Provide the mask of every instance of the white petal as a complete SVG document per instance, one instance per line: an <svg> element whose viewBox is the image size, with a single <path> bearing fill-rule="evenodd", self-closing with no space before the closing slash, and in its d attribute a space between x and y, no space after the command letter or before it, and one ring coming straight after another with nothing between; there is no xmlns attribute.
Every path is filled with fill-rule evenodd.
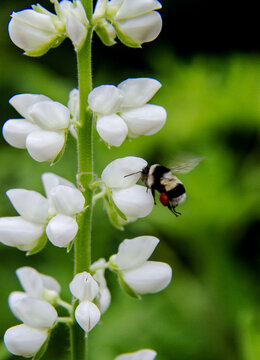
<svg viewBox="0 0 260 360"><path fill-rule="evenodd" d="M122 354L115 358L115 360L154 360L157 354L156 352L150 349L145 349L132 353Z"/></svg>
<svg viewBox="0 0 260 360"><path fill-rule="evenodd" d="M17 46L27 51L34 50L42 47L48 44L49 42L54 41L57 35L57 32L53 24L50 16L38 12L30 9L26 9L12 14L12 18L9 23L8 29L10 38L15 44Z"/></svg>
<svg viewBox="0 0 260 360"><path fill-rule="evenodd" d="M87 333L91 331L95 325L99 322L101 314L97 306L91 302L86 300L86 301L81 302L78 306L75 311L75 318L77 322L83 330Z"/></svg>
<svg viewBox="0 0 260 360"><path fill-rule="evenodd" d="M99 309L102 314L107 310L111 302L111 294L108 288L103 288L99 293L97 297L97 304Z"/></svg>
<svg viewBox="0 0 260 360"><path fill-rule="evenodd" d="M94 11L93 15L93 19L94 23L97 19L103 18L105 15L107 4L108 0L97 0Z"/></svg>
<svg viewBox="0 0 260 360"><path fill-rule="evenodd" d="M67 105L69 109L72 116L73 116L74 120L77 120L79 115L79 90L75 88L71 90L69 96L69 100Z"/></svg>
<svg viewBox="0 0 260 360"><path fill-rule="evenodd" d="M35 131L29 134L26 139L26 147L31 157L35 160L39 162L49 161L53 161L61 151L64 145L65 140L65 136L63 131L58 132L43 130Z"/></svg>
<svg viewBox="0 0 260 360"><path fill-rule="evenodd" d="M155 0L147 0L143 1L137 0L124 0L121 6L115 16L115 20L130 18L145 14L146 13L150 12L153 10L160 9L162 6L159 1Z"/></svg>
<svg viewBox="0 0 260 360"><path fill-rule="evenodd" d="M107 143L112 146L119 146L122 144L126 137L128 133L128 128L126 124L123 119L119 116L115 114L104 116L98 118L96 125L96 128L98 133L103 140Z"/></svg>
<svg viewBox="0 0 260 360"><path fill-rule="evenodd" d="M152 254L159 241L156 237L150 236L141 236L130 240L126 239L120 244L118 253L116 256L116 264L120 270L128 269L142 265Z"/></svg>
<svg viewBox="0 0 260 360"><path fill-rule="evenodd" d="M29 115L37 125L43 129L52 130L59 130L68 128L70 119L70 113L68 108L62 104L58 102L52 101L43 101L35 104L29 107L28 111Z"/></svg>
<svg viewBox="0 0 260 360"><path fill-rule="evenodd" d="M129 156L128 157L120 158L113 161L109 164L107 166L103 171L101 176L102 180L105 184L107 186L111 188L126 188L135 185L138 180L139 180L142 170L147 166L147 162L143 159L139 157ZM138 174L132 174L136 172ZM134 175L128 176L130 174Z"/></svg>
<svg viewBox="0 0 260 360"><path fill-rule="evenodd" d="M54 293L59 294L61 290L61 287L57 281L57 280L50 276L43 274L39 274L43 283L44 291L46 290L56 292Z"/></svg>
<svg viewBox="0 0 260 360"><path fill-rule="evenodd" d="M123 101L120 107L139 107L147 103L155 94L159 90L161 86L160 82L154 79L150 78L131 78L121 82L117 87L122 91L123 95Z"/></svg>
<svg viewBox="0 0 260 360"><path fill-rule="evenodd" d="M146 216L152 211L154 203L153 197L150 190L147 191L146 187L138 185L134 185L134 186L127 188L113 191L112 196L113 200L118 208L126 215L126 217L135 219L136 218L141 218Z"/></svg>
<svg viewBox="0 0 260 360"><path fill-rule="evenodd" d="M41 236L44 230L44 225L36 224L26 220L19 216L17 217L6 217L0 218L0 242L8 246L16 247L22 250L27 251L32 249L36 245L37 241Z"/></svg>
<svg viewBox="0 0 260 360"><path fill-rule="evenodd" d="M48 331L45 329L36 329L23 324L9 328L5 333L4 338L4 342L6 347L9 352L15 355L18 355L26 357L32 357L41 347L47 339L48 335Z"/></svg>
<svg viewBox="0 0 260 360"><path fill-rule="evenodd" d="M75 237L78 231L78 227L77 223L75 219L69 216L58 214L50 220L46 228L46 233L48 238L51 242L54 245L58 247L67 247L69 244Z"/></svg>
<svg viewBox="0 0 260 360"><path fill-rule="evenodd" d="M16 303L21 300L28 297L28 294L24 293L26 292L17 291L13 291L15 292L11 292L8 298L8 305L12 312L16 318L19 318L19 312L16 313L15 303Z"/></svg>
<svg viewBox="0 0 260 360"><path fill-rule="evenodd" d="M161 30L162 26L162 20L160 14L155 11L137 17L124 20L120 20L116 22L117 25L121 32L130 38L136 43L140 44L154 40L159 34Z"/></svg>
<svg viewBox="0 0 260 360"><path fill-rule="evenodd" d="M12 310L19 320L23 322L27 325L37 328L48 328L53 325L57 318L57 313L53 306L46 302L46 301L30 297L29 295L25 297L20 297L20 299L16 298L16 301L12 301Z"/></svg>
<svg viewBox="0 0 260 360"><path fill-rule="evenodd" d="M18 213L26 220L38 223L45 223L48 216L49 205L49 201L47 199L37 192L23 189L11 189L6 192L7 196Z"/></svg>
<svg viewBox="0 0 260 360"><path fill-rule="evenodd" d="M99 291L99 287L97 283L90 274L86 272L82 272L75 275L69 286L71 292L73 296L82 301L86 300L93 301L94 299L97 295Z"/></svg>
<svg viewBox="0 0 260 360"><path fill-rule="evenodd" d="M3 129L2 127L3 136L8 143L12 146L17 148L24 149L26 148L26 138L30 132L40 129L37 125L36 125L26 120L22 119L8 119L4 124Z"/></svg>
<svg viewBox="0 0 260 360"><path fill-rule="evenodd" d="M67 17L66 26L66 30L68 34L68 35L76 49L78 49L83 43L86 37L87 33L87 29L86 25L81 22L73 13L69 13Z"/></svg>
<svg viewBox="0 0 260 360"><path fill-rule="evenodd" d="M160 291L167 287L171 280L172 274L172 269L167 263L148 261L139 267L127 270L122 271L122 275L125 282L135 291L140 294L155 293Z"/></svg>
<svg viewBox="0 0 260 360"><path fill-rule="evenodd" d="M85 201L85 199L81 192L78 189L63 185L59 185L51 189L50 196L50 198L55 207L55 208L58 214L59 213L66 215L74 215L79 213L83 210Z"/></svg>
<svg viewBox="0 0 260 360"><path fill-rule="evenodd" d="M52 189L57 186L59 185L63 185L75 188L74 184L67 180L53 173L44 173L41 178L42 178L42 180L46 196L48 197L46 198L50 198L50 194Z"/></svg>
<svg viewBox="0 0 260 360"><path fill-rule="evenodd" d="M33 268L31 267L26 266L19 268L16 270L16 274L21 285L25 291L29 296L37 298L41 298L43 293L43 282L41 276L41 274Z"/></svg>
<svg viewBox="0 0 260 360"><path fill-rule="evenodd" d="M90 93L88 97L88 102L91 109L95 112L106 115L111 114L117 112L121 103L123 98L122 95L121 91L116 87L112 85L101 85L101 86L94 88Z"/></svg>
<svg viewBox="0 0 260 360"><path fill-rule="evenodd" d="M25 118L31 120L30 117L28 113L28 109L33 105L39 102L51 100L47 96L39 94L35 94L23 93L24 94L19 94L14 96L10 98L9 102L16 110L18 112Z"/></svg>
<svg viewBox="0 0 260 360"><path fill-rule="evenodd" d="M159 131L164 125L166 121L167 114L164 108L160 106L150 104L146 104L141 107L122 111L121 114L122 117L128 125L129 131L135 135L151 135Z"/></svg>

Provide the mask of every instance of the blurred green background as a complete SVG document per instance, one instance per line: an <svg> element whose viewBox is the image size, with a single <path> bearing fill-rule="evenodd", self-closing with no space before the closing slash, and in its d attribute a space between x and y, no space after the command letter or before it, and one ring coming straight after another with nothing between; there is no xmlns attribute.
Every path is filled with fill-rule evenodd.
<svg viewBox="0 0 260 360"><path fill-rule="evenodd" d="M151 76L162 82L163 86L151 102L164 106L168 113L167 124L158 134L125 142L121 147L108 150L95 133L95 172L99 176L106 165L116 158L131 155L143 157L150 163L161 163L166 165L182 152L206 158L192 173L180 176L187 190L187 201L178 208L183 215L177 218L164 207L157 204L149 216L126 226L124 233L112 228L104 211L102 201L96 205L93 232L93 261L102 256L107 258L115 252L123 239L149 234L157 236L161 241L153 256L154 260L167 262L173 267L173 281L167 289L158 294L144 296L141 301L134 300L121 293L115 277L108 272L107 279L112 295L112 303L101 322L90 334L90 360L113 360L117 354L149 347L158 351L158 360L260 360L260 346L259 275L260 271L259 238L259 197L260 171L259 160L260 96L260 64L253 18L257 15L249 4L241 9L231 3L184 0L165 0L163 9L164 29L161 35L155 42L144 45L142 50L125 49L120 43L112 48L104 48L95 36L93 57L94 85L106 83L117 84L128 77ZM39 59L26 58L10 41L6 30L10 12L30 6L28 1L17 0L1 3L1 50L0 67L1 123L17 115L8 103L9 97L20 92L42 93L66 105L70 89L77 86L75 57L68 41ZM39 254L27 258L18 250L0 245L1 303L0 311L1 337L7 328L18 323L7 307L8 293L21 289L14 272L16 268L26 265L32 266L42 272L56 277L62 285L62 297L70 301L68 285L72 278L73 255L49 245ZM54 168L34 162L25 151L12 148L1 137L0 160L0 216L16 216L15 212L4 193L7 189L19 187L43 192L40 176L44 171L51 171L75 182L76 164L75 141L71 136L64 157ZM68 330L60 325L54 332L48 350L43 359L68 359ZM16 358L8 355L1 344L0 360ZM252 21L246 29L242 25L248 14ZM47 7L48 2L43 0L41 4Z"/></svg>

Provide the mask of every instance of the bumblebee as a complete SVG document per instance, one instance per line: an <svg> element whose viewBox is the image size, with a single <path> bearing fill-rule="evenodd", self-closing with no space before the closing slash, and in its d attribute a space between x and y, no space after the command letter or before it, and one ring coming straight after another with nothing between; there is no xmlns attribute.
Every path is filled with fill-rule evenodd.
<svg viewBox="0 0 260 360"><path fill-rule="evenodd" d="M172 173L187 173L195 168L203 158L194 158L184 162L179 163L168 168L162 165L158 164L147 166L140 171L141 175L141 181L146 185L147 189L151 189L152 194L154 199L154 203L156 204L155 195L155 191L158 191L160 194L160 201L162 205L167 206L170 211L176 216L180 215L182 214L174 209L186 199L186 192L183 183ZM134 174L130 174L126 176L130 176Z"/></svg>

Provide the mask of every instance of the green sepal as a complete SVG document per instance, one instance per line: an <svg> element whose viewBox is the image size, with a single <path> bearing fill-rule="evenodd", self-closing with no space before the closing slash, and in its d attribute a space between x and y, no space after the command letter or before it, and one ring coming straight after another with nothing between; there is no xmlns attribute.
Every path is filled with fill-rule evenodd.
<svg viewBox="0 0 260 360"><path fill-rule="evenodd" d="M65 36L57 35L55 36L54 36L52 40L51 40L43 46L37 49L26 51L25 50L24 55L32 57L37 57L41 56L45 54L52 48L54 48L60 45L61 43L65 38Z"/></svg>
<svg viewBox="0 0 260 360"><path fill-rule="evenodd" d="M136 299L141 300L141 296L138 294L124 281L122 276L120 272L117 272L119 283L121 288L126 294L132 298Z"/></svg>
<svg viewBox="0 0 260 360"><path fill-rule="evenodd" d="M32 360L38 360L42 358L46 351L48 346L50 336L50 334L44 343L38 351L33 357Z"/></svg>
<svg viewBox="0 0 260 360"><path fill-rule="evenodd" d="M117 36L122 43L127 46L133 48L142 48L142 46L138 43L136 42L120 30L120 28L118 27L116 22L113 22L113 25L116 31L117 35Z"/></svg>
<svg viewBox="0 0 260 360"><path fill-rule="evenodd" d="M75 241L71 241L68 245L67 248L67 252L68 254L71 250L73 246L74 242Z"/></svg>
<svg viewBox="0 0 260 360"><path fill-rule="evenodd" d="M65 151L67 140L68 134L68 130L66 130L64 135L65 135L64 145L63 146L61 150L55 158L50 164L50 166L52 166L56 164L62 157Z"/></svg>
<svg viewBox="0 0 260 360"><path fill-rule="evenodd" d="M36 246L31 250L26 253L26 257L27 256L33 255L41 251L45 246L47 242L47 237L45 232L43 232L43 233L39 239Z"/></svg>
<svg viewBox="0 0 260 360"><path fill-rule="evenodd" d="M113 226L120 230L123 230L124 228L122 224L127 222L128 220L124 213L116 206L112 198L112 195L110 190L109 189L104 197L105 205L109 218Z"/></svg>
<svg viewBox="0 0 260 360"><path fill-rule="evenodd" d="M104 26L103 26L101 21L99 21L95 27L95 31L105 46L112 46L116 44L116 41L110 35Z"/></svg>

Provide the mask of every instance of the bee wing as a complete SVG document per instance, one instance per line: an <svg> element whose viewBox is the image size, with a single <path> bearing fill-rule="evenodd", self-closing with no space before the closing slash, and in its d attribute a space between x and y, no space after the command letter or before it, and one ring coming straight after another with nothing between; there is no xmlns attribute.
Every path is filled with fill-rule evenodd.
<svg viewBox="0 0 260 360"><path fill-rule="evenodd" d="M170 168L173 173L183 173L183 174L187 173L191 171L203 160L204 160L204 157L197 157L195 158L191 158L185 161L179 162L171 165Z"/></svg>

